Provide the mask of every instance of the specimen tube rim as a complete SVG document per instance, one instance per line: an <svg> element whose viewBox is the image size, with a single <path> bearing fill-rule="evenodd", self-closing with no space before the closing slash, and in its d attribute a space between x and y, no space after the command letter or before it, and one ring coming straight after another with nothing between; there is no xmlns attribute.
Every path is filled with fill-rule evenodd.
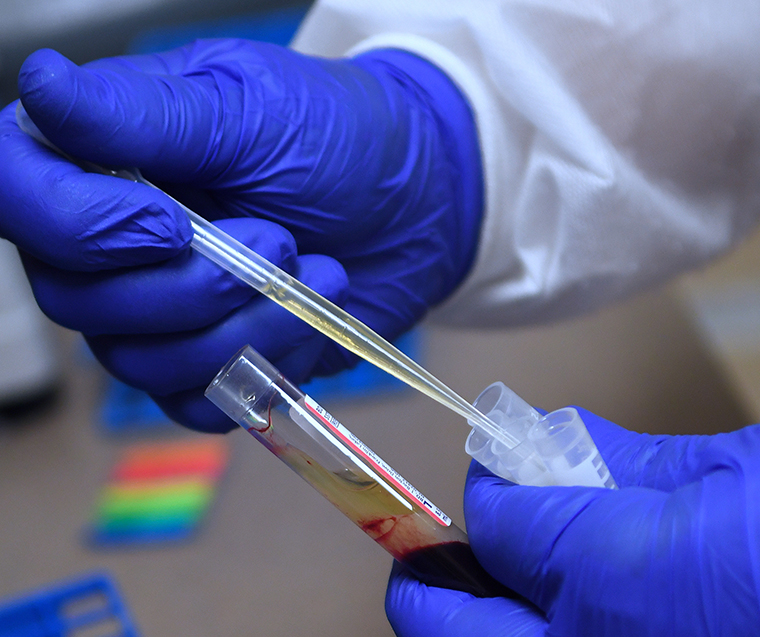
<svg viewBox="0 0 760 637"><path fill-rule="evenodd" d="M276 368L251 347L247 345L238 352L220 371L205 390L206 397L210 400L234 421L239 423L256 405L259 401L270 395L273 386L282 376Z"/></svg>

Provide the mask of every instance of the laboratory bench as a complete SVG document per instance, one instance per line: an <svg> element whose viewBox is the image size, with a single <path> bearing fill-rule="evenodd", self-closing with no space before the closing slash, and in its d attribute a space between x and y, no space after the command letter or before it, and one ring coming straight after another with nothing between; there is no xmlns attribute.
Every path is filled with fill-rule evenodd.
<svg viewBox="0 0 760 637"><path fill-rule="evenodd" d="M212 506L196 534L181 542L116 548L90 545L86 535L98 497L121 450L138 440L204 437L174 425L147 433L120 434L103 430L102 405L107 376L87 353L80 336L61 329L58 334L66 371L58 402L20 422L0 422L0 600L92 571L106 572L116 583L143 636L159 637L210 637L313 635L387 637L392 634L382 608L391 558L242 429L226 436L231 454L227 471L218 486ZM502 380L533 404L550 410L568 404L580 404L630 428L656 432L709 432L746 425L748 413L720 362L702 340L676 288L652 292L586 317L554 325L528 329L477 331L423 326L419 356L424 365L470 400L494 380ZM397 390L364 398L321 399L322 405L446 512L462 525L462 488L469 460L462 449L468 429L460 418L422 395Z"/></svg>

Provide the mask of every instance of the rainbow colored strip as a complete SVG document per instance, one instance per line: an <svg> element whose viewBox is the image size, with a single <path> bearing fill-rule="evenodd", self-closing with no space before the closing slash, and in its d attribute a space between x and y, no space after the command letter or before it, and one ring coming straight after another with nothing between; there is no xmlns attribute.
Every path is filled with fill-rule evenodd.
<svg viewBox="0 0 760 637"><path fill-rule="evenodd" d="M115 545L149 543L182 540L191 536L205 516L213 500L217 485L227 466L229 453L226 440L218 437L205 436L199 439L133 445L122 452L99 499L91 532L91 540L98 545Z"/></svg>

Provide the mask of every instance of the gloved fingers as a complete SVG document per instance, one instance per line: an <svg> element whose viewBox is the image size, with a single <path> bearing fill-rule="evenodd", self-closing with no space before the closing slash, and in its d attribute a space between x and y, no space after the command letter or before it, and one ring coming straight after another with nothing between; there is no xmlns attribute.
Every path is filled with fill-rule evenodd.
<svg viewBox="0 0 760 637"><path fill-rule="evenodd" d="M401 259L396 255L386 254L382 257L375 256L364 259L342 261L351 282L350 294L345 305L345 310L367 325L384 338L392 342L416 324L424 315L429 305L428 299L416 292L431 285L430 274L435 268L426 267L425 254L411 254L405 250ZM329 375L356 364L358 360L356 355L333 343L328 344L315 372L321 375ZM420 273L414 275L424 278L426 273L428 280L423 283L419 280L409 281L409 272L420 268Z"/></svg>
<svg viewBox="0 0 760 637"><path fill-rule="evenodd" d="M236 423L204 396L206 385L164 396L152 395L153 399L169 417L188 428L211 433L224 433L236 427ZM295 350L280 358L273 358L269 361L290 381L299 384L307 379L308 372L321 353L327 338L320 335L316 335Z"/></svg>
<svg viewBox="0 0 760 637"><path fill-rule="evenodd" d="M113 57L101 58L87 62L81 66L89 70L98 71L116 71L123 69L127 71L138 72L159 76L166 75L182 76L187 70L190 65L190 58L193 51L197 50L194 45L180 47L157 53L123 55ZM218 41L222 45L227 39ZM210 39L203 42L210 43ZM217 47L211 48L218 51Z"/></svg>
<svg viewBox="0 0 760 637"><path fill-rule="evenodd" d="M655 486L650 484L645 484L648 480L647 468L649 461L667 436L653 436L628 430L612 422L582 408L576 407L579 414L612 475L619 487L636 486Z"/></svg>
<svg viewBox="0 0 760 637"><path fill-rule="evenodd" d="M273 363L291 352L303 348L311 359L312 348L307 346L314 340L324 338L300 319L264 297L257 296L215 324L199 330L157 335L102 335L87 338L91 349L104 366L118 378L131 385L146 390L155 395L166 395L206 385L233 354L248 343ZM320 255L309 255L298 258L294 274L305 284L339 305L344 301L347 285L344 271L336 261ZM314 361L306 360L303 365L313 365Z"/></svg>
<svg viewBox="0 0 760 637"><path fill-rule="evenodd" d="M183 210L162 193L143 185L112 177L85 172L32 139L19 129L15 120L15 105L11 105L0 113L0 206L3 211L0 221L0 234L37 258L61 268L87 271L156 262L176 255L187 248L193 232Z"/></svg>
<svg viewBox="0 0 760 637"><path fill-rule="evenodd" d="M674 436L641 434L624 429L584 409L577 409L619 487L638 486L669 492L701 479L717 468L734 462L743 453L740 448L724 443L739 434L725 434L717 436L700 436L696 435Z"/></svg>
<svg viewBox="0 0 760 637"><path fill-rule="evenodd" d="M192 389L163 396L151 395L151 397L167 416L176 422L188 428L207 433L226 433L234 429L238 425L203 395L207 386L200 386Z"/></svg>
<svg viewBox="0 0 760 637"><path fill-rule="evenodd" d="M44 49L34 53L24 62L19 75L19 90L25 110L44 135L58 147L76 157L111 166L139 167L146 173L161 179L191 183L208 179L207 170L210 156L219 162L212 170L229 165L233 157L226 152L236 150L241 130L231 124L228 110L212 72L191 79L180 75L145 73L138 65L104 60L90 68L79 67L55 51ZM153 71L160 65L154 55Z"/></svg>
<svg viewBox="0 0 760 637"><path fill-rule="evenodd" d="M149 56L103 59L80 68L51 49L38 51L26 59L19 76L19 94L29 116L49 140L73 156L112 166L139 167L150 181L184 183L217 190L230 215L256 215L283 224L298 237L302 250L329 254L348 237L367 239L385 225L387 213L379 214L367 194L376 190L380 167L385 167L384 157L396 147L376 127L399 124L388 108L384 88L371 74L349 63L301 55L285 48L242 40L201 41L171 52ZM357 197L365 200L363 215L345 214L346 203ZM385 202L392 193L384 193L380 202L397 213L401 200ZM392 192L407 183L395 174ZM317 232L319 240L308 241Z"/></svg>
<svg viewBox="0 0 760 637"><path fill-rule="evenodd" d="M188 249L184 253L159 264L90 273L74 272L57 269L29 256L24 259L26 270L39 305L51 319L64 326L91 336L102 334L139 334L183 332L202 328L218 321L256 295L255 290L195 251ZM290 272L296 265L296 248L292 235L276 224L252 218L219 220L216 225L280 268Z"/></svg>
<svg viewBox="0 0 760 637"><path fill-rule="evenodd" d="M605 578L626 569L634 570L651 558L650 551L658 546L650 534L667 509L670 495L656 490L632 487L619 490L583 487L534 487L516 486L490 473L474 461L469 472L465 492L465 515L470 543L477 558L492 576L545 611L551 608L563 589L582 579L585 597L589 599L602 598L611 582Z"/></svg>
<svg viewBox="0 0 760 637"><path fill-rule="evenodd" d="M512 637L536 637L545 635L547 622L542 613L531 605L514 599L500 598L479 598L457 591L426 586L420 582L406 569L396 562L391 574L386 595L385 606L387 616L396 634L400 637L426 637L430 635L445 637L501 637L505 635Z"/></svg>
<svg viewBox="0 0 760 637"><path fill-rule="evenodd" d="M327 345L334 343L327 336L314 334L314 337L304 342L297 348L291 349L279 357L269 359L284 376L297 385L307 382L315 375L314 370Z"/></svg>

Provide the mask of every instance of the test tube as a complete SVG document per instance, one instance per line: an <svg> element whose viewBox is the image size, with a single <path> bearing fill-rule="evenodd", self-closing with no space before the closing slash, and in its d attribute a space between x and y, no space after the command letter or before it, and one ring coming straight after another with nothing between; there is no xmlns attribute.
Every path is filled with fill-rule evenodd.
<svg viewBox="0 0 760 637"><path fill-rule="evenodd" d="M303 393L251 347L247 346L222 369L206 390L207 397L331 502L368 535L426 584L464 591L480 597L513 595L490 576L475 559L465 534L451 519L315 401Z"/></svg>

